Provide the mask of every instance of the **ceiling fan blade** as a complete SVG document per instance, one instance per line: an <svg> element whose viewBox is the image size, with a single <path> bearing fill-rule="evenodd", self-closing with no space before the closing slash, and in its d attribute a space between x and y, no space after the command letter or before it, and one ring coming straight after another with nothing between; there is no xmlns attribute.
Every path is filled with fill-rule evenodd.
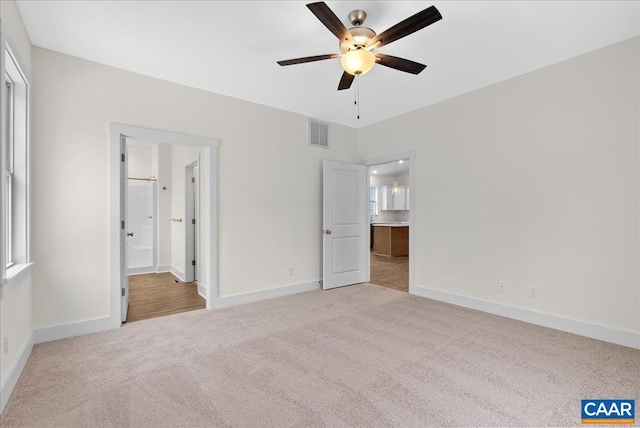
<svg viewBox="0 0 640 428"><path fill-rule="evenodd" d="M371 44L374 48L378 48L404 37L424 28L429 25L443 18L442 17L438 10L433 6L430 7L404 20L383 32L372 39Z"/></svg>
<svg viewBox="0 0 640 428"><path fill-rule="evenodd" d="M343 73L339 83L338 90L343 90L348 89L350 88L355 77L355 76L350 74L345 71Z"/></svg>
<svg viewBox="0 0 640 428"><path fill-rule="evenodd" d="M311 11L342 43L355 44L351 34L329 7L323 2L309 3L307 6Z"/></svg>
<svg viewBox="0 0 640 428"><path fill-rule="evenodd" d="M381 65L405 72L417 75L426 68L426 65L421 64L413 61L401 58L383 54L378 53L376 56L376 62Z"/></svg>
<svg viewBox="0 0 640 428"><path fill-rule="evenodd" d="M278 64L282 66L286 66L317 61L336 58L338 58L341 56L338 54L329 54L325 55L322 55L306 57L299 58L287 60L277 61Z"/></svg>

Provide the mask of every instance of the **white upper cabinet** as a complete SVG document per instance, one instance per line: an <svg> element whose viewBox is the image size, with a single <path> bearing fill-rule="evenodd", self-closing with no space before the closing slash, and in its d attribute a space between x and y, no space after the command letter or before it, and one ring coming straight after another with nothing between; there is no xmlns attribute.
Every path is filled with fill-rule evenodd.
<svg viewBox="0 0 640 428"><path fill-rule="evenodd" d="M409 186L398 186L399 191L397 195L393 195L391 186L380 186L378 190L379 205L381 210L409 210Z"/></svg>

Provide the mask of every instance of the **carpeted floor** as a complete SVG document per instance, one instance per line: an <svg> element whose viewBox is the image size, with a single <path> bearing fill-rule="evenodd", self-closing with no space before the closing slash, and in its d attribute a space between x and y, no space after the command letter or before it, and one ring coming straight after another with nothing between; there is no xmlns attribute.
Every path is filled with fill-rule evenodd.
<svg viewBox="0 0 640 428"><path fill-rule="evenodd" d="M0 426L94 427L191 426L280 427L297 426L580 426L580 398L640 398L640 351L445 304L369 284L364 284L327 291L314 291L212 312L202 310L137 322L112 331L37 345L0 420Z"/></svg>

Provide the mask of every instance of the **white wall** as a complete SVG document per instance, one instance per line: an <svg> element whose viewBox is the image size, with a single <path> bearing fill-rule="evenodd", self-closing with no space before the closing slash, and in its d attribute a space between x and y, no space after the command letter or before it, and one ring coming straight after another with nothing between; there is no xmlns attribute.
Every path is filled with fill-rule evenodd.
<svg viewBox="0 0 640 428"><path fill-rule="evenodd" d="M394 176L386 176L370 174L370 182L371 186L392 186L394 181ZM403 186L408 186L410 180L408 171L407 173L397 176L398 185Z"/></svg>
<svg viewBox="0 0 640 428"><path fill-rule="evenodd" d="M21 353L28 344L32 330L32 279L30 273L26 273L13 281L9 284L1 285L2 289L0 300L0 403L4 403L8 396L9 389L7 383L11 374L15 372ZM13 0L2 0L0 4L0 17L2 21L3 29L11 40L17 51L16 53L20 58L26 69L25 71L31 74L31 45L19 13ZM9 351L4 355L1 344L4 337L9 337Z"/></svg>
<svg viewBox="0 0 640 428"><path fill-rule="evenodd" d="M138 178L147 178L153 175L152 158L152 147L139 147L128 145L128 176Z"/></svg>
<svg viewBox="0 0 640 428"><path fill-rule="evenodd" d="M415 282L419 286L633 332L640 332L639 237L639 53L638 37L474 92L360 129L358 138L360 160L409 151L416 151L416 187L412 189L416 202ZM539 299L528 298L528 287L539 286ZM507 281L507 293L497 293L497 281ZM435 212L427 211L426 204L435 204Z"/></svg>
<svg viewBox="0 0 640 428"><path fill-rule="evenodd" d="M171 194L172 182L171 159L171 144L159 143L152 148L152 173L157 177L158 205L157 213L158 217L157 225L158 265L158 271L166 271L170 268L171 262L171 224L169 220L171 217Z"/></svg>
<svg viewBox="0 0 640 428"><path fill-rule="evenodd" d="M220 139L218 172L219 202L219 272L220 294L224 296L320 280L321 274L321 159L356 162L357 158L357 130L332 124L329 131L330 150L308 146L308 123L306 117L170 83L38 48L33 48L34 76L33 168L34 174L34 256L41 261L34 268L34 321L37 328L106 317L109 313L108 250L107 228L108 206L108 123L112 122ZM295 274L289 278L285 269L294 266ZM69 159L77 159L73 169L68 167ZM69 221L69 213L73 213L75 221Z"/></svg>

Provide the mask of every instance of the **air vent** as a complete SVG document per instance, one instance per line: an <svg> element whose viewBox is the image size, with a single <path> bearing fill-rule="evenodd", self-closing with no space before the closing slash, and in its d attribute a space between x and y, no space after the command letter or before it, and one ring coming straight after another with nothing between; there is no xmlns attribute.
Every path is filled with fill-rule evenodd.
<svg viewBox="0 0 640 428"><path fill-rule="evenodd" d="M310 145L318 147L328 148L328 124L312 120L309 120L309 137Z"/></svg>

